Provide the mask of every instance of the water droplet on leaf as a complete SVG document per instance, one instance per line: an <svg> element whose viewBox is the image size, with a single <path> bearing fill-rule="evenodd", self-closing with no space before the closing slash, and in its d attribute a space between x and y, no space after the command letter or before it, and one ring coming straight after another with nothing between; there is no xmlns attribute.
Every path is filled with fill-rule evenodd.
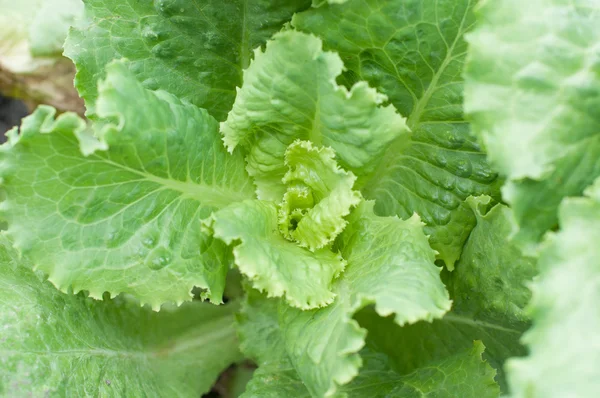
<svg viewBox="0 0 600 398"><path fill-rule="evenodd" d="M170 251L163 247L161 247L151 252L146 261L146 265L153 270L159 270L163 268L169 264L172 260L172 255Z"/></svg>
<svg viewBox="0 0 600 398"><path fill-rule="evenodd" d="M472 165L470 161L466 160L461 160L456 163L456 172L458 176L463 177L467 177L471 176L472 172Z"/></svg>
<svg viewBox="0 0 600 398"><path fill-rule="evenodd" d="M146 237L142 242L142 243L145 247L150 248L154 247L154 246L156 242L154 238L152 237Z"/></svg>

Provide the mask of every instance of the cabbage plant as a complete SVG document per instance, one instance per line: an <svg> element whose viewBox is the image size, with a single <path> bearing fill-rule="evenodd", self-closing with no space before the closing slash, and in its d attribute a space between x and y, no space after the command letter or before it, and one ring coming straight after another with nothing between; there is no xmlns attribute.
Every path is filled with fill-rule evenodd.
<svg viewBox="0 0 600 398"><path fill-rule="evenodd" d="M8 228L2 234L0 280L0 389L6 396L199 397L213 387L220 392L233 369L256 365L242 397L546 397L594 397L600 394L599 302L600 286L600 166L600 6L592 0L193 0L85 0L85 18L69 31L63 51L76 65L75 86L86 105L86 118L43 105L7 134L8 142L0 148L0 175L5 198L0 213Z"/></svg>

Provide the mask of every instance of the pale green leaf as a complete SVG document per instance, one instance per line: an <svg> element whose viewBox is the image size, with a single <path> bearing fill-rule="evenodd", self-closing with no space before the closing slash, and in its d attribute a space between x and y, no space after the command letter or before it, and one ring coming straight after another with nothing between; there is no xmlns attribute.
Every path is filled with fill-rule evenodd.
<svg viewBox="0 0 600 398"><path fill-rule="evenodd" d="M590 197L565 199L559 209L560 231L549 236L542 246L539 263L540 273L532 285L533 296L529 309L534 325L524 336L523 341L527 346L530 354L527 358L509 360L506 367L512 396L526 398L594 397L600 394L600 345L598 333L600 329L600 258L600 179L585 193Z"/></svg>
<svg viewBox="0 0 600 398"><path fill-rule="evenodd" d="M588 0L536 0L524 2L514 0L486 1L479 10L479 26L469 37L470 47L465 108L473 123L473 129L485 145L492 163L508 180L503 190L504 199L512 205L519 231L516 238L529 248L557 223L557 209L563 197L581 195L583 191L600 173L600 89L600 10L595 3Z"/></svg>
<svg viewBox="0 0 600 398"><path fill-rule="evenodd" d="M84 12L83 0L38 0L38 4L29 9L29 12L35 16L29 25L29 33L30 49L33 56L61 56L63 51L63 45L70 27L77 26L83 22ZM11 0L12 8L15 2Z"/></svg>
<svg viewBox="0 0 600 398"><path fill-rule="evenodd" d="M0 0L0 66L10 72L16 74L29 74L33 72L40 72L41 68L53 65L62 54L64 42L70 26L75 24L83 15L83 4L81 0ZM4 94L8 94L5 87L3 87Z"/></svg>
<svg viewBox="0 0 600 398"><path fill-rule="evenodd" d="M201 2L185 0L126 1L120 0L86 0L86 11L90 21L88 26L70 32L66 47L65 54L74 61L77 67L76 87L85 101L90 115L95 114L94 105L97 94L97 81L104 76L105 65L114 59L127 58L128 67L147 88L165 90L200 107L205 108L217 119L224 119L235 98L235 87L242 84L242 69L248 67L253 49L262 45L290 19L294 12L308 8L311 0L210 0Z"/></svg>
<svg viewBox="0 0 600 398"><path fill-rule="evenodd" d="M486 194L499 198L495 174L486 163L485 156L469 133L469 125L464 120L462 109L463 81L461 76L467 46L463 35L473 27L474 19L472 10L476 0L352 0L343 4L322 7L297 14L292 21L297 29L315 34L323 40L325 49L338 52L348 70L340 79L348 86L359 80L364 80L388 97L401 114L408 117L407 124L412 131L412 139L407 142L403 140L388 146L377 169L357 183L366 198L376 200L376 212L381 215L397 215L406 219L416 212L422 217L433 248L439 252L439 256L451 270L476 220L464 200L470 195Z"/></svg>
<svg viewBox="0 0 600 398"><path fill-rule="evenodd" d="M36 65L31 65L34 61L30 52L27 28L33 17L31 12L32 4L26 1L0 0L0 33L0 64L3 68L16 73L27 72L35 69ZM41 0L31 0L31 2L38 2Z"/></svg>
<svg viewBox="0 0 600 398"><path fill-rule="evenodd" d="M259 199L280 200L286 188L280 182L287 170L284 163L285 150L296 139L309 140L316 146L328 146L334 149L341 166L357 175L369 172L392 140L405 135L406 128L404 119L398 115L392 106L381 106L386 98L363 82L358 83L349 90L336 84L335 78L342 72L343 62L337 54L323 51L321 41L313 36L289 30L277 34L267 44L265 51L257 50L253 61L248 69L244 71L244 83L237 96L232 110L221 127L226 145L231 152L239 145L247 152L248 172L255 177Z"/></svg>
<svg viewBox="0 0 600 398"><path fill-rule="evenodd" d="M134 79L122 63L110 65L107 80L101 84L97 111L107 122L98 125L101 141L92 136L85 123L74 114L63 114L55 120L53 108L41 107L23 122L18 135L15 130L0 152L0 172L8 200L2 203L2 214L9 224L8 232L18 248L32 258L34 264L49 275L49 280L62 290L88 290L93 298L100 298L107 290L112 294L129 293L156 308L166 301L179 302L192 299L190 290L195 286L206 289L205 296L218 303L221 299L230 256L224 244L201 232L201 220L217 209L244 198L251 198L253 187L244 170L242 157L225 153L217 130L219 124L203 110L181 102L166 92L148 92Z"/></svg>
<svg viewBox="0 0 600 398"><path fill-rule="evenodd" d="M246 322L242 326L242 342L244 350L258 359L260 365L271 368L284 369L287 363L291 364L310 393L315 396L333 395L340 384L346 384L357 375L361 362L358 352L364 344L365 333L352 318L354 312L373 302L378 313L385 316L393 313L398 324L414 323L420 320L430 321L443 316L451 304L444 286L439 277L440 269L434 266L435 256L423 232L423 225L416 216L406 221L393 217L383 218L373 215L372 203L362 203L351 215L349 225L340 237L339 247L348 264L342 276L334 283L335 301L327 307L310 311L301 311L280 303L277 323L271 319L269 328L279 336L273 350L282 345L285 355L267 354L272 346L248 348L257 343L246 339L252 332L248 331L248 325L261 323L266 315L260 311L270 308L269 312L274 313L274 304L262 304L246 308ZM257 376L264 375L267 370L262 370ZM247 319L260 317L250 323Z"/></svg>
<svg viewBox="0 0 600 398"><path fill-rule="evenodd" d="M332 302L335 296L331 290L332 280L344 270L345 262L340 255L326 248L312 252L284 238L278 227L278 214L276 205L268 201L249 200L235 203L214 213L205 222L207 228L215 238L219 238L229 245L234 243L233 253L235 258L235 263L243 274L249 278L256 289L267 292L269 297L285 297L289 304L302 309L306 309L324 306Z"/></svg>
<svg viewBox="0 0 600 398"><path fill-rule="evenodd" d="M352 190L356 177L351 173L341 169L335 160L335 152L330 148L325 147L317 148L313 147L310 141L295 141L285 152L285 164L289 169L282 181L289 186L280 209L280 227L285 235L312 251L319 249L333 241L343 230L348 222L343 218L350 213L350 209L361 201L361 195L357 192Z"/></svg>
<svg viewBox="0 0 600 398"><path fill-rule="evenodd" d="M446 290L439 277L440 269L434 265L435 257L423 230L424 226L417 214L407 220L402 220L396 217L380 217L375 215L373 210L374 202L363 202L350 216L348 226L340 237L339 244L342 255L348 262L348 267L340 281L340 288L352 294L347 300L356 304L360 301L363 305L367 302L375 304L376 311L383 317L395 313L395 321L400 325L411 324L419 320L431 321L440 317L449 310L451 304Z"/></svg>
<svg viewBox="0 0 600 398"><path fill-rule="evenodd" d="M100 302L78 295L63 294L31 271L31 265L20 259L5 238L0 237L0 357L0 395L8 397L47 396L70 397L198 397L209 390L222 370L241 358L237 346L233 314L237 306L230 304L218 307L205 303L187 303L179 308L166 308L158 314L122 298Z"/></svg>

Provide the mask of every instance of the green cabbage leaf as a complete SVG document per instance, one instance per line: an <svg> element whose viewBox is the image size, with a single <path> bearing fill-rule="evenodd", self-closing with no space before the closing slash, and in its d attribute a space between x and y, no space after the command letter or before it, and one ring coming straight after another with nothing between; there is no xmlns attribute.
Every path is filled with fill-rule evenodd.
<svg viewBox="0 0 600 398"><path fill-rule="evenodd" d="M10 243L3 234L0 238L0 321L2 328L0 335L0 351L3 355L0 370L0 393L4 396L139 396L158 397L171 396L184 397L199 396L209 390L221 371L241 358L237 345L233 314L238 306L234 303L219 307L206 303L187 303L179 308L166 308L158 314L123 297L98 301L78 295L61 293L38 273L33 272L29 263L10 247Z"/></svg>
<svg viewBox="0 0 600 398"><path fill-rule="evenodd" d="M86 118L42 105L10 132L0 150L0 321L0 393L17 395L197 397L209 391L224 397L409 397L470 398L507 396L551 398L600 396L597 331L600 326L598 248L600 218L600 118L600 8L591 0L289 0L126 0L85 0L83 19L61 14L64 7L49 8L44 24L62 32L71 24L64 52L77 66L75 85L86 104ZM57 49L57 38L40 34L39 53Z"/></svg>

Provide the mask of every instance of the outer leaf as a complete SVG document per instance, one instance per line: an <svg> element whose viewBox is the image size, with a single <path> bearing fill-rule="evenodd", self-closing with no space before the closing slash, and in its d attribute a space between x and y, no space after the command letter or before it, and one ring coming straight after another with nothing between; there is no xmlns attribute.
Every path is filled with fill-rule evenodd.
<svg viewBox="0 0 600 398"><path fill-rule="evenodd" d="M337 54L322 51L322 43L316 37L293 31L285 31L275 35L272 41L268 42L265 53L257 49L253 63L244 73L244 84L238 94L232 110L221 127L226 145L231 152L240 144L248 153L248 172L255 177L259 199L280 200L285 189L281 181L287 170L284 163L284 151L296 139L309 140L317 146L325 145L333 148L342 167L358 175L368 172L389 143L407 131L403 118L398 115L392 106L380 107L386 98L363 82L357 84L348 91L345 87L336 85L335 79L342 72L343 63Z"/></svg>
<svg viewBox="0 0 600 398"><path fill-rule="evenodd" d="M16 2L9 0L0 0L0 21L3 27L0 36L0 45L3 49L2 58L10 58L10 50L11 44L23 50L21 54L22 62L41 63L48 63L48 60L33 60L31 56L57 57L61 55L65 39L70 26L75 24L77 20L83 16L83 4L81 0L23 0ZM8 68L16 67L15 72L25 72L9 61ZM22 65L23 68L33 68L35 65Z"/></svg>
<svg viewBox="0 0 600 398"><path fill-rule="evenodd" d="M381 398L388 397L419 398L427 396L453 398L457 397L466 398L494 398L499 396L500 390L494 379L495 372L481 357L485 347L480 341L476 341L471 349L467 349L447 358L432 362L407 375L400 375L389 368L385 354L369 352L368 348L361 353L366 360L365 365L358 377L342 389L350 397Z"/></svg>
<svg viewBox="0 0 600 398"><path fill-rule="evenodd" d="M439 252L439 256L451 270L476 220L464 201L470 195L486 194L498 197L496 178L469 132L469 125L464 120L462 110L463 83L461 75L466 49L464 34L472 28L474 21L472 10L476 0L351 0L344 4L327 6L297 14L292 21L297 29L315 34L324 40L324 48L338 51L348 70L341 78L348 86L357 80L365 80L385 94L401 114L408 116L407 124L414 134L409 142L400 141L388 146L376 171L361 179L357 183L366 198L376 200L376 212L381 215L397 215L406 219L416 212L422 217L433 248Z"/></svg>
<svg viewBox="0 0 600 398"><path fill-rule="evenodd" d="M372 214L372 203L363 203L351 216L350 224L340 237L342 254L348 261L348 266L341 278L335 283L334 290L337 295L335 302L326 308L303 312L280 303L278 328L287 356L274 362L263 360L268 355L258 356L260 364L277 373L286 368L288 360L312 396L329 396L335 393L337 386L347 383L357 375L361 362L358 352L364 344L365 333L352 318L354 313L368 304L374 303L377 312L383 315L396 314L396 322L403 324L441 317L451 306L447 293L439 277L439 269L434 266L434 253L429 246L418 217L405 221L394 218L379 218ZM255 314L247 309L247 318L260 316L261 304ZM256 377L263 377L268 370L264 369ZM244 347L248 347L252 342L244 340Z"/></svg>
<svg viewBox="0 0 600 398"><path fill-rule="evenodd" d="M323 247L331 242L343 230L347 223L344 217L350 213L351 207L356 206L361 200L361 194L352 190L356 178L352 173L341 170L334 159L336 153L330 148L314 148L309 141L298 141L289 146L285 154L285 163L290 169L284 177L283 182L292 185L285 194L279 221L284 233L304 247L308 247L312 251Z"/></svg>
<svg viewBox="0 0 600 398"><path fill-rule="evenodd" d="M489 197L477 200L469 199L477 217L477 225L473 230L454 272L446 274L446 282L454 303L452 311L443 318L430 323L422 322L400 328L394 325L391 319L383 320L371 311L364 311L357 316L358 322L369 331L367 344L375 345L383 352L391 353L393 368L402 375L433 361L437 361L469 348L474 340L482 340L486 347L484 358L498 371L497 380L505 391L506 383L502 367L505 360L512 356L524 355L526 351L519 343L520 337L529 325L523 310L530 297L530 291L525 285L536 273L534 260L522 256L520 252L508 238L511 230L510 211L506 206L497 205L486 213L484 204L489 202Z"/></svg>
<svg viewBox="0 0 600 398"><path fill-rule="evenodd" d="M556 0L537 0L524 3L511 0L485 2L479 12L480 26L470 37L470 60L467 75L466 109L473 121L474 130L486 145L491 163L509 179L503 190L505 200L511 204L520 230L516 239L530 245L537 242L545 231L557 224L557 209L563 197L579 195L600 173L600 161L596 154L600 152L600 49L600 9L592 2L585 0L566 1Z"/></svg>
<svg viewBox="0 0 600 398"><path fill-rule="evenodd" d="M35 15L29 27L29 36L31 52L35 56L58 56L62 55L64 43L70 27L79 25L84 15L84 6L82 0L56 0L44 1L38 0L36 5L29 6L28 14ZM14 2L11 2L11 7L14 7Z"/></svg>
<svg viewBox="0 0 600 398"><path fill-rule="evenodd" d="M114 59L127 58L127 64L146 88L165 90L200 107L205 108L218 119L224 119L235 98L235 87L242 84L242 69L248 67L253 49L262 45L290 19L293 13L310 6L310 0L213 0L199 2L186 0L135 0L124 2L120 0L86 0L86 10L91 22L86 28L71 31L66 46L65 54L74 61L77 67L76 87L86 102L89 116L95 113L94 106L97 95L97 81L103 77L105 65Z"/></svg>
<svg viewBox="0 0 600 398"><path fill-rule="evenodd" d="M262 366L254 372L253 376L246 386L246 389L240 398L278 398L283 397L306 398L312 397L306 387L299 378L293 367L288 363L284 365L280 364L269 366Z"/></svg>
<svg viewBox="0 0 600 398"><path fill-rule="evenodd" d="M356 378L348 384L341 387L336 396L361 397L419 397L426 393L432 396L453 398L458 397L498 397L499 389L493 379L495 371L480 359L484 348L482 342L476 342L475 346L445 358L430 362L408 374L395 373L392 362L385 353L379 352L376 344L370 344L360 352L366 362ZM284 396L303 397L320 396L311 393L290 362L285 353L277 319L276 301L261 299L256 293L250 292L250 297L239 320L242 346L246 353L260 360L261 365L247 386L244 397L279 397ZM266 335L272 344L262 344ZM392 351L404 350L404 346L396 346Z"/></svg>
<svg viewBox="0 0 600 398"><path fill-rule="evenodd" d="M467 203L471 206L477 218L477 226L473 229L465 247L458 267L448 281L449 288L453 293L454 305L462 311L471 311L475 318L501 319L506 318L511 319L510 323L530 320L524 309L531 297L531 292L526 286L537 273L536 260L523 255L514 242L510 241L512 229L511 212L507 206L497 205L488 211L484 210L491 201L489 197L467 198Z"/></svg>
<svg viewBox="0 0 600 398"><path fill-rule="evenodd" d="M246 388L246 392L241 397L264 397L269 398L292 397L309 397L308 392L299 379L297 373L290 363L286 353L278 318L279 301L267 299L254 289L247 289L246 299L242 304L241 311L237 314L238 332L242 352L260 364Z"/></svg>
<svg viewBox="0 0 600 398"><path fill-rule="evenodd" d="M49 274L49 280L62 290L89 290L91 297L101 298L104 291L129 293L157 309L163 302L191 300L191 287L198 286L207 289L206 296L216 302L221 300L228 264L228 255L224 245L201 232L201 220L217 209L245 197L252 197L252 185L243 171L243 160L224 151L217 132L217 122L204 111L162 92L154 94L146 90L130 76L123 64L112 64L106 81L101 85L98 114L115 123L104 124L100 142L90 134L83 121L72 114L64 114L53 120L54 109L42 107L24 121L19 134L14 130L10 142L2 147L0 169L8 199L2 205L3 216L9 223L8 232L19 249L31 257L36 267Z"/></svg>
<svg viewBox="0 0 600 398"><path fill-rule="evenodd" d="M278 316L279 300L266 299L265 295L254 289L247 288L245 298L241 305L241 309L236 315L238 330L238 334L240 338L240 348L245 355L261 364L280 363L285 357L285 351L279 327Z"/></svg>
<svg viewBox="0 0 600 398"><path fill-rule="evenodd" d="M535 325L524 335L523 341L529 347L530 355L522 359L512 359L507 364L511 392L514 397L544 398L561 397L591 397L600 394L600 371L597 365L600 361L600 349L598 333L600 326L600 309L598 305L600 298L600 228L600 179L586 192L589 198L566 199L560 207L559 216L561 229L558 233L550 235L543 246L539 263L540 275L532 285L533 296L529 309Z"/></svg>
<svg viewBox="0 0 600 398"><path fill-rule="evenodd" d="M201 303L187 303L177 309L173 308L156 313L122 299L100 302L79 296L62 294L30 270L31 264L24 264L2 236L0 247L0 349L2 360L0 371L0 393L4 396L68 396L87 397L98 396L197 397L208 391L221 371L239 358L232 314L236 307L230 304L218 307Z"/></svg>
<svg viewBox="0 0 600 398"><path fill-rule="evenodd" d="M345 262L340 256L327 248L313 252L285 239L281 234L278 228L277 208L273 203L255 200L233 203L228 207L212 214L205 223L212 234L226 243L241 242L233 248L235 262L241 272L249 278L256 289L267 292L269 297L280 297L285 295L286 300L293 306L304 309L319 307L331 303L335 295L331 290L332 280L344 270Z"/></svg>

